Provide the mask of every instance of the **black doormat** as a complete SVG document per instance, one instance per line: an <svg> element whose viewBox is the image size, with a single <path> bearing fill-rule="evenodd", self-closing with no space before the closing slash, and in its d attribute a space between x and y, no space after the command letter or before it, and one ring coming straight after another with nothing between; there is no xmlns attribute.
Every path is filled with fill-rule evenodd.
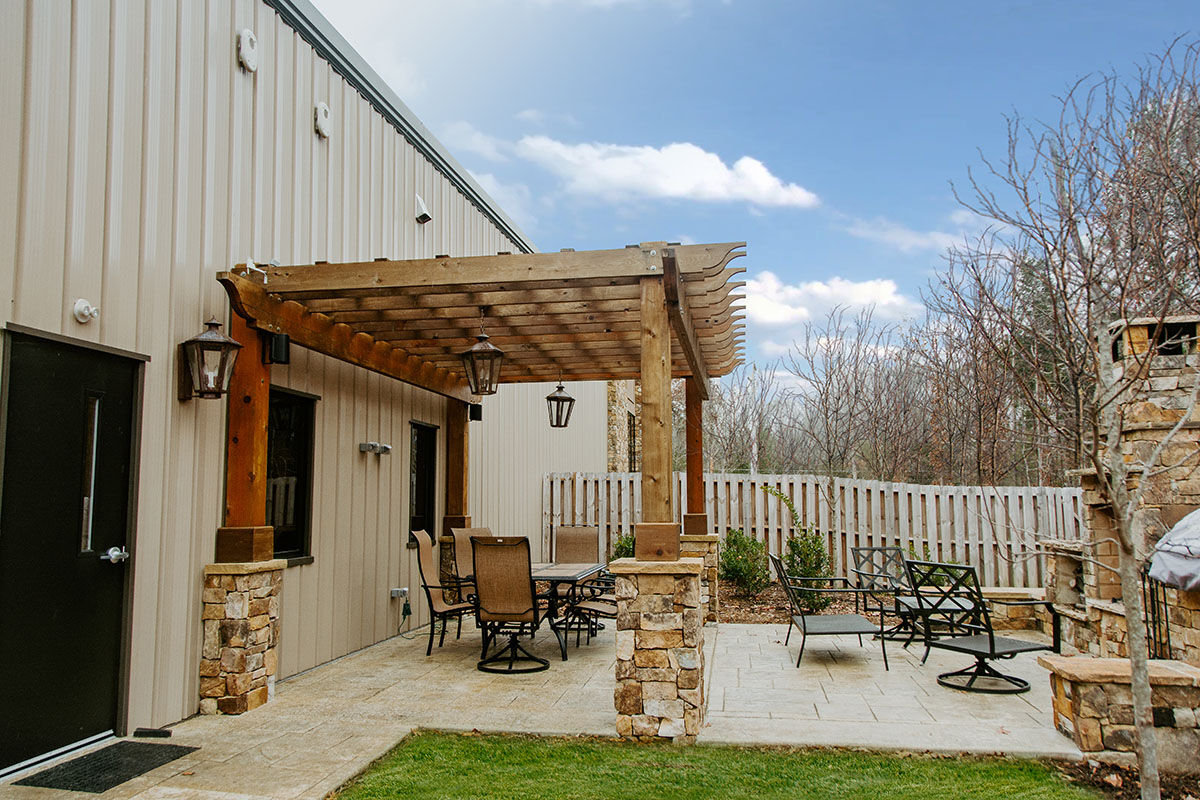
<svg viewBox="0 0 1200 800"><path fill-rule="evenodd" d="M15 782L18 785L93 793L101 793L200 748L170 744L154 744L142 742L120 741L96 751L57 765Z"/></svg>

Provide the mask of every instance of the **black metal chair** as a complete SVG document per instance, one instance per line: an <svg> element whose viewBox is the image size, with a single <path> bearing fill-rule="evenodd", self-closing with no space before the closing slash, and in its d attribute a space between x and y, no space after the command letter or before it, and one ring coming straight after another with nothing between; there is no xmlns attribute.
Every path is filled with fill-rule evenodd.
<svg viewBox="0 0 1200 800"><path fill-rule="evenodd" d="M881 636L892 639L906 635L905 648L913 640L915 630L912 624L913 613L907 604L902 605L898 598L911 594L904 564L904 552L900 547L887 546L851 547L856 588L862 591L863 611L870 613L879 613L882 624L884 615L892 615L897 621L892 627L883 629Z"/></svg>
<svg viewBox="0 0 1200 800"><path fill-rule="evenodd" d="M987 602L984 600L975 567L957 564L909 560L905 564L916 605L916 626L922 631L927 657L931 647L974 656L975 664L959 670L938 674L938 683L949 688L976 692L1006 694L1022 693L1031 688L1026 680L999 672L989 662L1002 659L1010 659L1021 653L1058 649L1058 627L1056 618L1054 644L1050 645L995 635ZM1011 605L1045 605L1044 601L1011 601Z"/></svg>
<svg viewBox="0 0 1200 800"><path fill-rule="evenodd" d="M861 647L863 634L878 635L884 660L885 670L890 670L886 650L886 641L882 634L882 615L878 626L860 614L807 614L802 599L802 592L815 592L837 596L854 595L856 612L863 591L850 586L847 578L813 578L787 575L782 560L772 553L770 558L793 611L785 640L785 646L789 643L791 630L794 625L803 636L796 666L800 666L808 636L829 635L857 635ZM840 588L832 585L824 586L819 584L842 584Z"/></svg>
<svg viewBox="0 0 1200 800"><path fill-rule="evenodd" d="M544 618L536 593L532 573L529 539L523 537L500 537L472 536L476 618L483 635L481 656L476 669L486 672L509 674L533 672L548 669L549 661L534 655L519 644L519 637L528 635L532 639ZM508 643L489 655L488 651L493 642L501 636L508 636Z"/></svg>

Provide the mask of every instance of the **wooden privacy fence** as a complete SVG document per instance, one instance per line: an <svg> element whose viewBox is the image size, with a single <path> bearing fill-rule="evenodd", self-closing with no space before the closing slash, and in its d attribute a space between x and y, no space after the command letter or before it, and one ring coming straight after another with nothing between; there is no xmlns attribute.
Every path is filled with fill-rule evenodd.
<svg viewBox="0 0 1200 800"><path fill-rule="evenodd" d="M789 510L782 501L762 490L771 486L793 500L803 526L823 533L836 575L847 576L851 546L896 545L920 557L970 564L978 569L981 581L988 586L1042 587L1044 563L1036 551L1038 538L1081 539L1081 492L1079 488L921 485L801 475L705 474L706 509L711 533L722 535L730 528L739 528L766 544L769 551L780 555L794 528ZM559 525L596 525L610 548L617 537L630 533L640 516L640 473L552 473L544 476L542 500L542 537L548 553L551 530ZM686 504L685 475L674 473L673 512L677 520Z"/></svg>

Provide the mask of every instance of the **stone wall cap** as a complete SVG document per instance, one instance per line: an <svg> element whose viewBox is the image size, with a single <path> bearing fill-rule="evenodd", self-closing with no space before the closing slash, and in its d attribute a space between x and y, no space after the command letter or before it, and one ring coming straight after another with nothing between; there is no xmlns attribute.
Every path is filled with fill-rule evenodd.
<svg viewBox="0 0 1200 800"><path fill-rule="evenodd" d="M209 564L204 567L204 575L223 574L250 574L285 569L288 563L286 559L275 559L266 561L218 563Z"/></svg>
<svg viewBox="0 0 1200 800"><path fill-rule="evenodd" d="M706 534L702 535L692 534L680 534L680 541L683 542L712 543L720 541L720 536L715 534Z"/></svg>
<svg viewBox="0 0 1200 800"><path fill-rule="evenodd" d="M989 599L1040 600L1045 599L1045 590L1041 588L999 587L980 587L984 597Z"/></svg>
<svg viewBox="0 0 1200 800"><path fill-rule="evenodd" d="M1078 683L1099 684L1129 684L1131 680L1130 660L1118 658L1096 658L1088 656L1046 656L1038 656L1037 661L1041 666L1067 680ZM1200 668L1175 660L1150 660L1149 664L1150 684L1162 686L1191 686L1200 687Z"/></svg>
<svg viewBox="0 0 1200 800"><path fill-rule="evenodd" d="M658 574L700 575L703 571L705 559L697 557L686 557L673 561L639 561L633 558L623 558L612 561L609 565L609 571L616 575Z"/></svg>

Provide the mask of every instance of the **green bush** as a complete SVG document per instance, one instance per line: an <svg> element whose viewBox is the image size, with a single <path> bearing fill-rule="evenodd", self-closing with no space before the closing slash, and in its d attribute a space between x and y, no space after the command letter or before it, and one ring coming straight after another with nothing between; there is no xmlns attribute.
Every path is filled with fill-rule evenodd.
<svg viewBox="0 0 1200 800"><path fill-rule="evenodd" d="M766 589L770 582L770 576L766 549L763 543L759 542L739 529L729 529L722 545L719 558L719 579L732 585L737 593L744 595L755 595Z"/></svg>
<svg viewBox="0 0 1200 800"><path fill-rule="evenodd" d="M635 549L635 539L634 534L630 533L618 537L613 544L611 560L622 558L630 558L634 556Z"/></svg>
<svg viewBox="0 0 1200 800"><path fill-rule="evenodd" d="M930 562L937 560L930 551L928 544L922 543L923 554L918 556L915 545L910 544L908 550L910 559L915 560ZM936 586L945 586L949 584L951 579L943 570L937 569L932 574L931 583ZM958 563L956 562L944 562L947 563Z"/></svg>
<svg viewBox="0 0 1200 800"><path fill-rule="evenodd" d="M789 510L795 534L786 540L783 557L784 567L788 575L807 578L831 578L833 574L830 556L825 545L824 537L810 526L804 526L791 498L774 487L763 487L764 492L781 500ZM827 608L832 602L832 596L807 589L801 589L798 594L799 603L806 613L815 613ZM829 587L828 580L816 581L805 581L804 585L814 589Z"/></svg>
<svg viewBox="0 0 1200 800"><path fill-rule="evenodd" d="M785 569L789 575L808 578L831 578L832 574L829 556L822 536L810 528L798 528L797 533L788 539L786 543L784 561ZM799 590L797 599L805 613L815 613L827 608L832 602L832 596L809 589L826 588L830 585L826 579L821 581L804 581L803 585L811 588Z"/></svg>

